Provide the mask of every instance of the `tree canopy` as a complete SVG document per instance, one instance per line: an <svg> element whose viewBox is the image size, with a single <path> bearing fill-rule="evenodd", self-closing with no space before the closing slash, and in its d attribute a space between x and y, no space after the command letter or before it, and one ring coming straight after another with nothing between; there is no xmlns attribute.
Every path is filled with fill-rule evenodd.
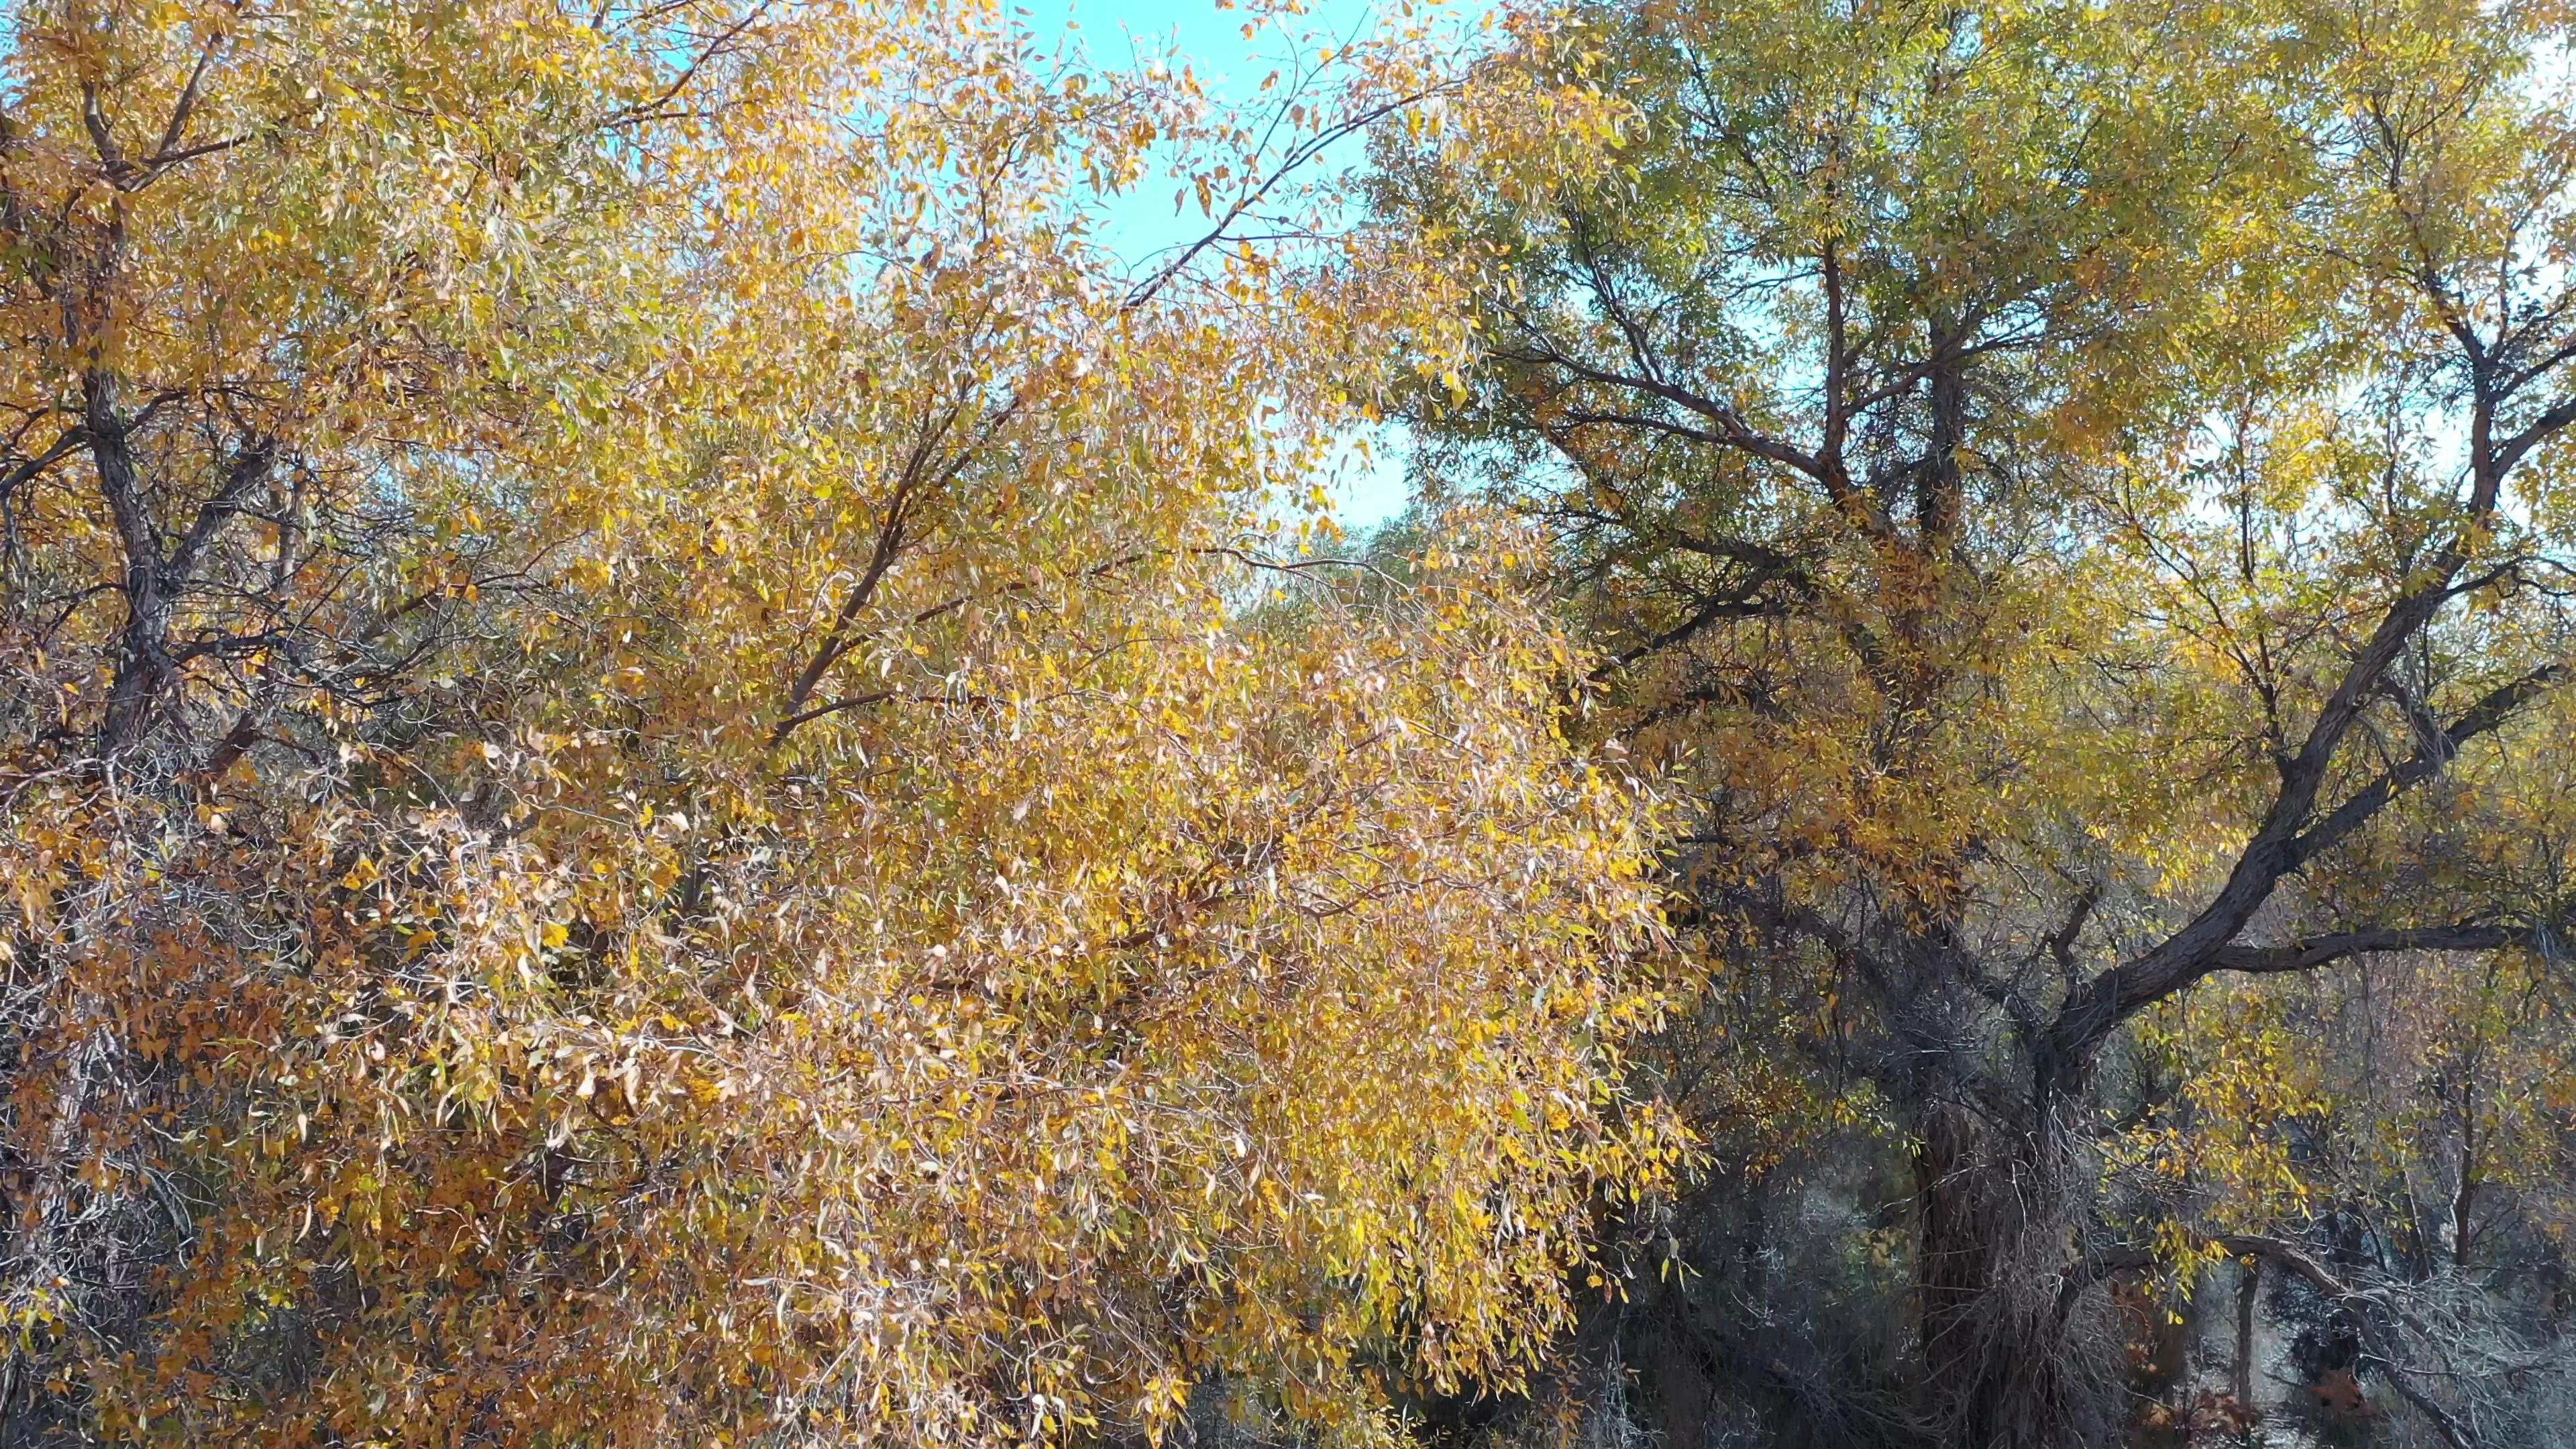
<svg viewBox="0 0 2576 1449"><path fill-rule="evenodd" d="M1605 645L1603 735L1663 764L1687 804L1664 849L1707 990L1665 1048L1663 1074L1736 1164L1854 1171L1817 1146L1865 1120L1892 1151L1857 1193L1900 1197L1911 1285L1827 1289L1804 1378L1759 1333L1803 1293L1744 1262L1762 1189L1723 1173L1698 1193L1704 1286L1631 1318L1677 1393L1734 1393L1802 1423L1786 1442L2098 1443L2114 1433L2119 1365L2083 1330L2100 1281L2151 1249L2171 1264L2230 1240L2251 1253L2351 1211L2381 1259L2409 1233L2462 1261L2557 1213L2569 1100L2537 1083L2560 1060L2566 535L2564 431L2576 420L2576 200L2561 6L1805 5L1575 6L1559 39L1515 63L1616 82L1631 111L1617 148L1592 170L1536 166L1509 150L1388 146L1377 194L1385 224L1437 241L1469 287L1483 361L1462 396L1421 399L1434 483L1501 497L1547 524L1582 628ZM2455 1443L2471 1417L2382 1344L2375 1363ZM2390 956L2424 961L2426 1002L2381 1002ZM2393 1070L2443 1103L2444 1132L2386 1096ZM1892 1297L1909 1306L1901 1332L1845 1316Z"/></svg>
<svg viewBox="0 0 2576 1449"><path fill-rule="evenodd" d="M643 1445L1610 1442L2029 1448L2241 1438L2258 1414L2257 1317L2321 1413L2453 1448L2549 1443L2566 1420L2576 1187L2567 868L2576 341L2576 12L2541 2L1581 0L1312 35L1293 2L1244 13L1289 51L1274 84L1229 103L1176 59L1102 67L985 0L707 0L630 4L41 0L0 32L0 1178L0 1443ZM1414 512L1363 540L1335 526L1320 482L1357 430L1393 421L1412 448ZM1202 229L1138 264L1106 244L1115 208L1169 189Z"/></svg>
<svg viewBox="0 0 2576 1449"><path fill-rule="evenodd" d="M1640 801L1557 730L1564 641L1490 541L1463 537L1399 591L1310 586L1297 502L1379 319L1345 311L1343 341L1275 363L1305 304L1265 257L1224 243L1139 280L1091 238L1101 200L1157 154L1228 155L1241 129L1165 67L1113 74L1046 57L989 6L365 4L29 7L13 18L0 137L7 595L0 877L8 879L8 1430L194 1443L1016 1442L1164 1431L1195 1387L1223 1382L1326 1430L1371 1438L1392 1395L1511 1376L1565 1319L1596 1192L1633 1192L1671 1159L1658 1117L1622 1106L1621 1045L1659 1009L1641 950L1653 925ZM1359 101L1406 80L1402 36L1347 64ZM1349 123L1340 97L1312 98L1303 138Z"/></svg>

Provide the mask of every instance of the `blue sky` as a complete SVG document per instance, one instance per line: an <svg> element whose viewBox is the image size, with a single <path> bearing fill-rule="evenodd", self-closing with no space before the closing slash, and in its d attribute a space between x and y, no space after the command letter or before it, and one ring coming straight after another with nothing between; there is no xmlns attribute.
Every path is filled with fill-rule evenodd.
<svg viewBox="0 0 2576 1449"><path fill-rule="evenodd" d="M1055 41L1083 47L1095 63L1116 66L1177 52L1210 92L1221 100L1250 100L1264 78L1279 68L1283 36L1270 27L1250 41L1242 33L1248 17L1243 9L1219 9L1214 0L1023 0L1022 13L1043 46ZM1342 450L1333 467L1338 518L1346 528L1367 528L1396 514L1407 503L1402 437L1390 428L1361 448L1358 438ZM1134 265L1153 254L1196 239L1208 225L1195 207L1176 215L1168 183L1151 178L1114 204L1104 238ZM1370 26L1386 7L1371 0L1311 0L1297 28L1340 36ZM1487 0L1450 0L1449 11L1469 20L1488 9ZM1359 158L1356 142L1318 164L1349 164Z"/></svg>

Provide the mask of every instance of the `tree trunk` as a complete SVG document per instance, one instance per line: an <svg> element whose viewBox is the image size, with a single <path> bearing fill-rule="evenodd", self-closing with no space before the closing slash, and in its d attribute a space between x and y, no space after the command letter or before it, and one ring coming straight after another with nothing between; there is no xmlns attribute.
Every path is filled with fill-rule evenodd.
<svg viewBox="0 0 2576 1449"><path fill-rule="evenodd" d="M2241 1266L2236 1305L2236 1327L2232 1390L2232 1396L2240 1407L2250 1408L2253 1400L2253 1332L2255 1311L2261 1271L2258 1263Z"/></svg>
<svg viewBox="0 0 2576 1449"><path fill-rule="evenodd" d="M1930 1409L1942 1425L1942 1441L1966 1449L2053 1449L2101 1441L2109 1425L2097 1422L2102 1396L2088 1391L2095 1375L2071 1348L2056 1306L2055 1289L2067 1258L2078 1197L2070 1162L2041 1144L2044 1133L2017 1140L1989 1129L1963 1108L1938 1103L1923 1115L1915 1166L1919 1240L1917 1273L1925 1379Z"/></svg>

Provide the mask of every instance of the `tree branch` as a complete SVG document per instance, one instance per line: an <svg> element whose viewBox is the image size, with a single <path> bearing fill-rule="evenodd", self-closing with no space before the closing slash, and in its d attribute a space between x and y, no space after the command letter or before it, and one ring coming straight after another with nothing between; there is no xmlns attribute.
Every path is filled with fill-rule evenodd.
<svg viewBox="0 0 2576 1449"><path fill-rule="evenodd" d="M2130 1015L2209 974L2215 956L2233 940L2281 881L2315 851L2300 853L2337 751L2403 650L2454 594L2451 584L2472 553L2472 540L2493 513L2501 473L2482 466L2460 531L2390 605L2323 705L2296 755L2283 762L2274 801L2216 895L2193 919L2148 951L2100 974L2069 995L2051 1027L2034 1046L2035 1085L2044 1096L2081 1073L2093 1050ZM2358 811L2352 826L2368 816Z"/></svg>
<svg viewBox="0 0 2576 1449"><path fill-rule="evenodd" d="M1322 130L1287 151L1278 164L1233 202L1208 232L1184 246L1176 256L1131 290L1120 306L1122 311L1134 311L1144 306L1208 248L1223 241L1232 227L1288 176L1306 165L1336 142L1416 104L1455 87L1455 82L1443 82L1382 102Z"/></svg>
<svg viewBox="0 0 2576 1449"><path fill-rule="evenodd" d="M2229 1234L2210 1240L2231 1256L2267 1258L2314 1289L2354 1324L2365 1344L2368 1356L2396 1392L2430 1421L2450 1449L2478 1449L2479 1438L2473 1429L2418 1388L2400 1361L2381 1301L2343 1281L2308 1252L2289 1241L2264 1235ZM2152 1268L2159 1261L2151 1249L2123 1246L2089 1254L2062 1275L2058 1303L2059 1318L2063 1322L2084 1290L2114 1273Z"/></svg>
<svg viewBox="0 0 2576 1449"><path fill-rule="evenodd" d="M2539 415L2527 426L2496 448L2497 470L2509 469L2543 441L2576 423L2576 395L2571 395Z"/></svg>
<svg viewBox="0 0 2576 1449"><path fill-rule="evenodd" d="M1588 679L1596 683L1650 656L1688 641L1720 620L1776 616L1784 612L1782 604L1755 596L1755 591L1773 579L1762 576L1737 593L1707 596L1691 614L1672 626L1643 641L1608 657L1588 674Z"/></svg>
<svg viewBox="0 0 2576 1449"><path fill-rule="evenodd" d="M624 107L604 123L615 126L660 118L663 108L690 86L708 63L726 52L737 39L768 12L775 0L761 0L692 57L675 78L649 102Z"/></svg>
<svg viewBox="0 0 2576 1449"><path fill-rule="evenodd" d="M913 510L921 499L947 487L1017 413L1027 398L1022 392L989 415L978 430L934 476L927 471L932 454L966 409L962 398L938 422L929 427L907 455L868 562L823 639L791 687L767 744L773 750L802 722L815 716L803 713L817 686L836 664L870 635L852 635L851 626L872 600L908 540ZM944 606L924 617L946 611Z"/></svg>
<svg viewBox="0 0 2576 1449"><path fill-rule="evenodd" d="M1648 394L1671 403L1716 425L1717 435L1709 439L1823 481L1826 473L1819 458L1751 427L1732 407L1661 379L1636 376L1596 367L1575 359L1550 346L1534 351L1496 353L1506 360L1558 368L1586 382Z"/></svg>
<svg viewBox="0 0 2576 1449"><path fill-rule="evenodd" d="M44 451L26 459L0 479L0 502L5 502L22 486L38 477L55 463L74 452L87 440L83 431L77 426L67 429Z"/></svg>
<svg viewBox="0 0 2576 1449"><path fill-rule="evenodd" d="M2488 951L2517 946L2537 949L2547 944L2552 934L2545 928L2469 922L2423 927L2369 927L2295 940L2283 945L2264 947L2230 944L2209 957L2210 969L2267 975L2311 970L2354 956L2412 951Z"/></svg>
<svg viewBox="0 0 2576 1449"><path fill-rule="evenodd" d="M2437 774L2466 741L2496 729L2521 705L2567 679L2568 669L2554 663L2528 673L2482 697L2429 745L2401 764L2375 778L2289 845L2289 869L2294 871L2359 828L2405 790Z"/></svg>

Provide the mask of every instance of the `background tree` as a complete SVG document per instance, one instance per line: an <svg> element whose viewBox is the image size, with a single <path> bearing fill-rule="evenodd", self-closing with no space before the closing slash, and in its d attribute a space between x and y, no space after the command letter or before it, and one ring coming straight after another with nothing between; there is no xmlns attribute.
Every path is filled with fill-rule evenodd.
<svg viewBox="0 0 2576 1449"><path fill-rule="evenodd" d="M1677 1442L1744 1412L1786 1443L2106 1443L2121 1404L2100 1283L2116 1269L2317 1224L2296 1149L2298 1100L2261 1062L2310 1051L2316 1018L2194 1007L2227 984L2438 954L2407 969L2553 980L2563 904L2550 723L2564 667L2562 434L2576 414L2576 305L2564 267L2576 224L2560 6L2283 5L2218 14L2151 7L1763 3L1571 7L1502 62L1553 85L1594 85L1632 107L1616 146L1578 166L1505 145L1385 143L1377 195L1388 230L1464 278L1481 365L1413 404L1435 480L1501 497L1552 526L1568 597L1608 649L1599 734L1674 772L1696 806L1666 850L1706 990L1659 1057L1659 1078L1719 1159L1673 1225L1688 1268L1608 1325ZM2462 1095L2470 1057L2554 1061L2554 1029L2461 1007L2424 1063L2461 1144L2497 1112ZM2420 1416L2447 1437L2477 1432L2439 1384L2411 1383ZM2555 1108L2522 1118L2508 1135L2559 1131ZM2228 1098L2218 1059L2265 1090ZM2384 1335L2368 1368L2404 1378Z"/></svg>

